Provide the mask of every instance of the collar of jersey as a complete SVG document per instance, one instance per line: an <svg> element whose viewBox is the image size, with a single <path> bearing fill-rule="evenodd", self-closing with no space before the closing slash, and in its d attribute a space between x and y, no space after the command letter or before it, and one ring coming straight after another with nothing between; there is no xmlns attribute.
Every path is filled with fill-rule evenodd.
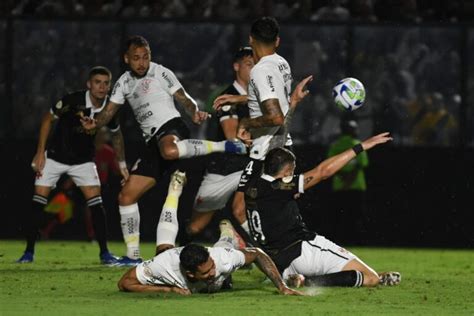
<svg viewBox="0 0 474 316"><path fill-rule="evenodd" d="M275 56L279 56L278 55L276 52L270 55L267 55L263 57L259 60L259 63L267 59L271 59L275 57Z"/></svg>
<svg viewBox="0 0 474 316"><path fill-rule="evenodd" d="M247 93L243 87L235 80L234 80L233 84L234 88L238 91L240 95L247 95Z"/></svg>
<svg viewBox="0 0 474 316"><path fill-rule="evenodd" d="M86 99L86 108L91 108L91 113L95 113L99 112L103 109L107 102L108 97L106 96L100 108L95 108L92 103L90 99L90 90L87 90L86 93L85 97Z"/></svg>

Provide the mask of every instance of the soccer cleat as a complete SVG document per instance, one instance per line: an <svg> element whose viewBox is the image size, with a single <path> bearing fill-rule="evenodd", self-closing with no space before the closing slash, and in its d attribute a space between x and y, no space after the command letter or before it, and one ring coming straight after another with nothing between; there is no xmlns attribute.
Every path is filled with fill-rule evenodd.
<svg viewBox="0 0 474 316"><path fill-rule="evenodd" d="M177 171L174 171L170 178L169 191L173 190L176 191L182 191L183 188L187 181L186 174L185 172L181 172L180 170L175 170Z"/></svg>
<svg viewBox="0 0 474 316"><path fill-rule="evenodd" d="M33 252L25 251L23 255L15 262L18 263L32 263L34 260L34 254Z"/></svg>
<svg viewBox="0 0 474 316"><path fill-rule="evenodd" d="M247 153L247 148L245 144L241 141L237 139L233 140L226 140L225 143L225 152L228 153L234 153L243 155Z"/></svg>
<svg viewBox="0 0 474 316"><path fill-rule="evenodd" d="M389 286L398 285L401 281L401 274L398 272L383 272L385 273L381 273L379 277L380 281L379 282L380 285Z"/></svg>
<svg viewBox="0 0 474 316"><path fill-rule="evenodd" d="M245 242L241 236L235 230L233 226L229 220L225 219L220 221L219 226L221 232L225 231L229 232L228 234L232 236L232 243L235 249L244 249L246 246Z"/></svg>
<svg viewBox="0 0 474 316"><path fill-rule="evenodd" d="M118 261L117 265L122 266L135 266L143 262L144 261L140 258L136 259L129 258L128 256L122 256L122 257L118 259Z"/></svg>
<svg viewBox="0 0 474 316"><path fill-rule="evenodd" d="M101 264L113 266L118 265L120 259L109 252L105 252L100 254L100 258Z"/></svg>
<svg viewBox="0 0 474 316"><path fill-rule="evenodd" d="M304 275L300 274L291 274L293 275L289 275L287 280L286 281L286 282L289 287L298 288L305 286L304 285L305 279Z"/></svg>

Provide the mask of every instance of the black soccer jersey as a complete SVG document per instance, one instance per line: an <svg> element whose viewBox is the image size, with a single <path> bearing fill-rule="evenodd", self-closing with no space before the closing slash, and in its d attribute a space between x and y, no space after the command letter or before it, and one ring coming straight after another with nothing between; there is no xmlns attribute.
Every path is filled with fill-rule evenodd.
<svg viewBox="0 0 474 316"><path fill-rule="evenodd" d="M244 169L249 160L248 156L244 155L231 154L227 153L217 153L209 155L207 162L207 171L212 174L227 175ZM221 141L226 139L223 131L220 125L220 121L231 118L241 119L249 116L249 111L247 105L241 105L235 106L225 105L220 108L212 119L216 121L214 124L218 126L215 141ZM240 93L233 84L224 90L221 94L240 95Z"/></svg>
<svg viewBox="0 0 474 316"><path fill-rule="evenodd" d="M95 150L94 145L95 132L88 132L84 130L79 119L81 114L93 118L95 114L101 111L107 102L107 97L101 108L94 108L90 99L90 91L78 91L65 96L51 108L51 113L58 118L57 123L49 141L47 148L47 157L59 162L70 165L79 164L93 161L94 154ZM111 120L107 126L113 131L119 130L119 125L117 117Z"/></svg>
<svg viewBox="0 0 474 316"><path fill-rule="evenodd" d="M291 262L295 258L299 256L301 247L300 246L302 240L313 240L316 234L308 229L303 221L297 204L295 200L295 195L303 192L303 175L295 175L290 183L286 183L279 179L277 180L270 176L263 174L264 175L252 177L245 185L245 200L247 212L252 239L268 253L274 260L280 270L286 268Z"/></svg>

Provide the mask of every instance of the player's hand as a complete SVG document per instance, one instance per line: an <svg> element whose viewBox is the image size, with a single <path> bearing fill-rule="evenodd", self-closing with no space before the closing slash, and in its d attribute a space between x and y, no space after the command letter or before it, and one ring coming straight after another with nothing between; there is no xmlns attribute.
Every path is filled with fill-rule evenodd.
<svg viewBox="0 0 474 316"><path fill-rule="evenodd" d="M287 295L305 296L306 294L303 293L303 292L292 289L285 286L286 287L282 287L279 291L280 291L280 294Z"/></svg>
<svg viewBox="0 0 474 316"><path fill-rule="evenodd" d="M34 157L31 164L32 169L35 171L37 176L42 176L42 171L44 168L46 159L44 150L43 152L38 152Z"/></svg>
<svg viewBox="0 0 474 316"><path fill-rule="evenodd" d="M171 292L176 293L182 295L191 295L191 291L189 289L185 289L177 287L172 287L171 290Z"/></svg>
<svg viewBox="0 0 474 316"><path fill-rule="evenodd" d="M129 178L129 172L127 168L126 167L124 168L120 168L120 172L122 177L121 183L123 187L128 180Z"/></svg>
<svg viewBox="0 0 474 316"><path fill-rule="evenodd" d="M95 119L82 115L81 116L80 121L83 128L87 131L91 131L97 128Z"/></svg>
<svg viewBox="0 0 474 316"><path fill-rule="evenodd" d="M391 137L389 132L385 132L380 134L379 134L372 137L362 142L361 144L364 150L366 150L370 149L375 146L379 144L382 144L392 140L394 139Z"/></svg>
<svg viewBox="0 0 474 316"><path fill-rule="evenodd" d="M207 112L201 111L196 111L193 116L192 119L193 123L200 125L203 121L207 120L211 115Z"/></svg>
<svg viewBox="0 0 474 316"><path fill-rule="evenodd" d="M216 110L220 109L223 105L233 105L241 103L246 103L248 99L246 95L235 95L225 94L219 96L214 100L213 104L213 108Z"/></svg>
<svg viewBox="0 0 474 316"><path fill-rule="evenodd" d="M298 83L290 97L290 108L295 108L297 104L303 100L309 93L309 90L305 89L306 85L313 80L313 75L310 75Z"/></svg>

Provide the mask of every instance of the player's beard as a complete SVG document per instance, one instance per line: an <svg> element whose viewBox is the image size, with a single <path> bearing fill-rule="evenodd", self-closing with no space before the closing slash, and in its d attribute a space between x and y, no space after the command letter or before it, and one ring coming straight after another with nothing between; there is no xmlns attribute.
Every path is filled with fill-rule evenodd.
<svg viewBox="0 0 474 316"><path fill-rule="evenodd" d="M137 73L133 70L131 70L132 73L134 77L138 78L139 79L145 77L149 70L149 66L145 71L143 75L141 75Z"/></svg>

